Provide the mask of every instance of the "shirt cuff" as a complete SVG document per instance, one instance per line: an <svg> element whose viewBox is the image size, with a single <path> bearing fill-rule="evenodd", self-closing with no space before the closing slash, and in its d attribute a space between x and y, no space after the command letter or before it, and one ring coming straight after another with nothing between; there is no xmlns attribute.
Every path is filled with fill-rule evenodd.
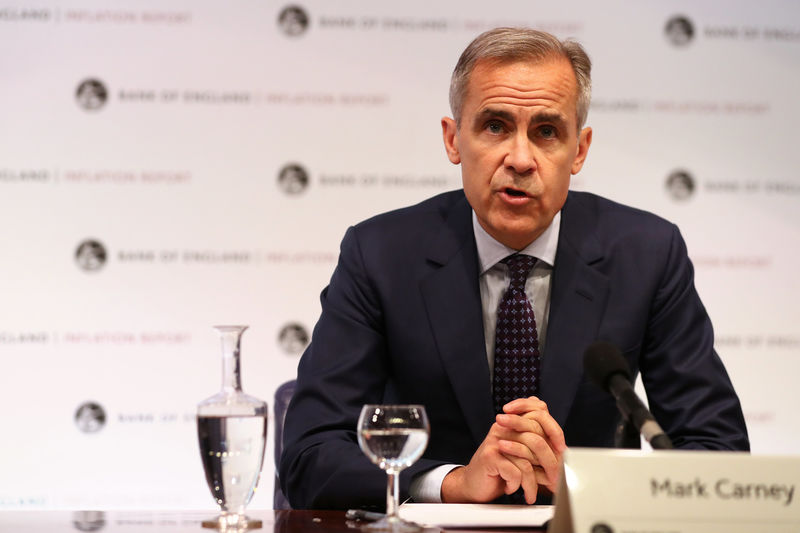
<svg viewBox="0 0 800 533"><path fill-rule="evenodd" d="M410 494L413 501L419 503L442 503L441 494L441 489L443 481L447 474L454 469L463 465L451 464L445 464L417 475L412 480L409 489Z"/></svg>

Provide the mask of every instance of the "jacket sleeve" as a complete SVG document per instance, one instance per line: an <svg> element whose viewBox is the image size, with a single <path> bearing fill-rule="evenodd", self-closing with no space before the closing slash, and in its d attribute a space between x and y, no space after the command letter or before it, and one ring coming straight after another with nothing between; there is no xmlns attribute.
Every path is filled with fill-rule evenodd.
<svg viewBox="0 0 800 533"><path fill-rule="evenodd" d="M362 405L385 401L390 378L390 372L384 328L384 311L380 293L365 268L356 228L349 228L342 242L339 261L328 287L321 294L321 316L314 330L311 343L302 357L298 367L297 387L285 418L283 450L279 469L281 487L293 508L344 509L355 507L385 507L386 475L366 458L357 443L356 426ZM401 501L407 497L411 477L416 473L438 466L441 462L421 459L400 474Z"/></svg>
<svg viewBox="0 0 800 533"><path fill-rule="evenodd" d="M676 448L693 449L749 450L749 441L740 402L721 360L714 348L714 335L711 322L695 288L693 268L688 256L685 243L674 225L666 262L663 266L660 283L653 299L640 361L640 368L651 411L672 440Z"/></svg>

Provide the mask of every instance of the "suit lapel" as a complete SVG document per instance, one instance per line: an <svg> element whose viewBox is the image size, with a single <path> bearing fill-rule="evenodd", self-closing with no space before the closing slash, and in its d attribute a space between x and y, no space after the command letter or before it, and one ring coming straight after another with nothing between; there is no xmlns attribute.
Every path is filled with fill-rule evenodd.
<svg viewBox="0 0 800 533"><path fill-rule="evenodd" d="M462 199L450 211L441 232L433 237L428 252L428 257L433 266L433 271L421 283L421 289L429 320L439 353L458 402L467 421L476 444L482 442L494 418L491 402L489 370L486 354L479 287L478 259L471 220L471 211L466 199Z"/></svg>
<svg viewBox="0 0 800 533"><path fill-rule="evenodd" d="M542 399L547 402L551 413L561 426L565 425L578 385L583 374L583 353L596 338L608 295L608 278L591 266L602 259L603 251L594 234L595 221L590 210L572 193L562 211L562 222L552 282L550 310L545 350L542 365Z"/></svg>

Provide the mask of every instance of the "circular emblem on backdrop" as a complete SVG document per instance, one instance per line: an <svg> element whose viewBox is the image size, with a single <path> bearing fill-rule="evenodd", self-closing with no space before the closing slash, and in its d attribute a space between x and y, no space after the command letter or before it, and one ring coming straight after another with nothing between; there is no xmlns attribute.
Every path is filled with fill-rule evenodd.
<svg viewBox="0 0 800 533"><path fill-rule="evenodd" d="M102 81L95 79L86 79L78 85L75 95L79 106L88 111L98 110L104 106L108 98L108 92L106 87Z"/></svg>
<svg viewBox="0 0 800 533"><path fill-rule="evenodd" d="M106 262L107 258L107 253L103 244L97 240L87 239L80 243L75 254L75 259L79 267L85 271L89 272L96 271L102 268Z"/></svg>
<svg viewBox="0 0 800 533"><path fill-rule="evenodd" d="M292 355L300 354L308 344L309 340L309 335L305 328L300 323L289 323L280 330L278 340L278 344L285 353Z"/></svg>
<svg viewBox="0 0 800 533"><path fill-rule="evenodd" d="M687 200L693 195L695 188L695 182L691 174L684 170L675 170L667 176L666 185L667 191L672 198L677 201L683 201Z"/></svg>
<svg viewBox="0 0 800 533"><path fill-rule="evenodd" d="M309 181L309 177L305 168L298 164L294 163L286 164L280 171L278 178L278 185L286 194L295 195L302 193L308 187Z"/></svg>
<svg viewBox="0 0 800 533"><path fill-rule="evenodd" d="M612 528L608 525L604 523L597 523L591 526L590 533L614 533Z"/></svg>
<svg viewBox="0 0 800 533"><path fill-rule="evenodd" d="M105 512L101 511L77 511L73 513L73 525L75 529L85 532L92 532L101 530L105 525Z"/></svg>
<svg viewBox="0 0 800 533"><path fill-rule="evenodd" d="M684 46L690 43L694 36L694 27L690 19L680 14L669 19L665 26L665 34L668 41L676 46Z"/></svg>
<svg viewBox="0 0 800 533"><path fill-rule="evenodd" d="M79 430L85 433L94 433L100 431L104 426L106 422L106 414L102 406L94 402L85 402L78 407L74 417L75 423Z"/></svg>
<svg viewBox="0 0 800 533"><path fill-rule="evenodd" d="M299 36L306 32L309 26L310 19L304 8L296 5L290 5L283 8L280 13L278 19L278 25L285 35L292 37Z"/></svg>

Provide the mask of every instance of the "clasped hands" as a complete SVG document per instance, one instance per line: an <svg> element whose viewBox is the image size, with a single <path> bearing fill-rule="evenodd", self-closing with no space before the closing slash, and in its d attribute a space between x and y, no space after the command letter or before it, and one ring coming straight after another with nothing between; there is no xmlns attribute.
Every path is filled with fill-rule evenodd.
<svg viewBox="0 0 800 533"><path fill-rule="evenodd" d="M445 477L442 486L442 501L447 503L464 502L486 502L494 500L504 494L512 494L522 487L527 503L534 504L540 485L554 493L559 474L561 459L566 447L563 431L550 414L544 402L533 396L515 400L505 405L502 414L498 414L486 437L467 465L453 470Z"/></svg>

